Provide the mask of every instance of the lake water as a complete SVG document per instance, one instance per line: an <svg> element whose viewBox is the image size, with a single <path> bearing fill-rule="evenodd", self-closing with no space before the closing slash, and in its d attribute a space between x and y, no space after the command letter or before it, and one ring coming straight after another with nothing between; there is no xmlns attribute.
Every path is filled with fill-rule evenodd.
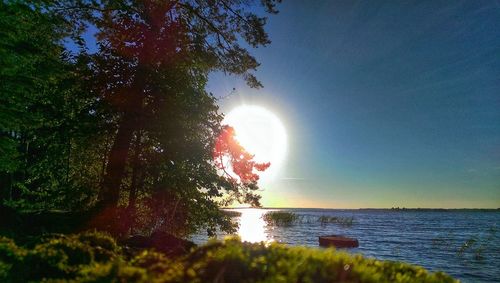
<svg viewBox="0 0 500 283"><path fill-rule="evenodd" d="M263 241L267 242L275 241L291 245L303 245L318 248L318 235L338 234L358 238L359 248L345 250L351 253L357 253L383 260L393 260L402 261L422 266L432 271L443 271L465 282L500 282L500 211L464 210L449 210L445 211L427 210L341 210L319 209L234 209L242 214L234 219L241 224L238 233L243 241L258 242ZM262 218L265 213L278 210L294 212L302 218L297 224L287 227L275 227L267 224ZM354 218L352 225L342 225L333 223L321 224L317 219L322 216ZM191 239L200 245L208 239L200 233Z"/></svg>

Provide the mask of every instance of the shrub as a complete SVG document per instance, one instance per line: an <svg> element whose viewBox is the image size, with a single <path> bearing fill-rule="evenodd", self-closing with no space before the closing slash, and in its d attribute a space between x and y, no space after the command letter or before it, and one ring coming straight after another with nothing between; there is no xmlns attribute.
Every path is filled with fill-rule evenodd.
<svg viewBox="0 0 500 283"><path fill-rule="evenodd" d="M100 262L107 263L112 261L120 255L120 249L113 238L106 234L95 232L86 232L81 234L71 235L54 234L49 236L40 237L39 243L36 243L32 249L25 251L20 250L11 240L6 240L0 241L0 257L4 254L17 254L19 258L7 257L6 261L10 266L9 270L4 277L8 277L9 281L22 282L30 280L37 281L44 278L62 279L73 278L77 277L84 267L93 265ZM1 269L5 270L7 265L4 260ZM2 252L2 247L10 252Z"/></svg>
<svg viewBox="0 0 500 283"><path fill-rule="evenodd" d="M212 243L198 249L189 256L186 261L183 280L191 282L338 282L455 282L452 278L443 273L429 273L423 268L397 262L381 261L365 258L360 255L350 255L346 253L337 252L332 249L319 250L303 247L289 247L275 243L270 245L242 243L234 239L228 239L223 244L217 243Z"/></svg>
<svg viewBox="0 0 500 283"><path fill-rule="evenodd" d="M1 236L0 237L0 261L10 261L8 262L20 260L26 253L26 250L22 248L18 247L14 241L8 238Z"/></svg>
<svg viewBox="0 0 500 283"><path fill-rule="evenodd" d="M11 270L13 265L19 263L26 254L26 250L17 246L14 241L8 238L0 236L0 282L7 281L8 277L12 272Z"/></svg>
<svg viewBox="0 0 500 283"><path fill-rule="evenodd" d="M26 269L22 276L26 276L27 280L35 280L39 278L63 278L75 276L82 266L91 264L93 260L93 252L91 247L79 241L74 237L62 237L51 239L44 243L38 244L31 250L27 254L21 266L16 266L18 270Z"/></svg>
<svg viewBox="0 0 500 283"><path fill-rule="evenodd" d="M113 237L108 234L101 232L93 231L89 231L77 235L77 239L88 246L92 247L95 262L105 262L115 258L120 253L121 249L117 244Z"/></svg>
<svg viewBox="0 0 500 283"><path fill-rule="evenodd" d="M172 261L167 258L164 254L149 250L144 250L138 255L133 259L131 263L135 266L146 269L151 272L158 274L162 274L168 270L172 264Z"/></svg>
<svg viewBox="0 0 500 283"><path fill-rule="evenodd" d="M30 250L25 250L16 246L14 242L5 238L0 238L0 276L1 282L49 281L54 282L227 282L456 282L445 273L430 273L423 268L403 263L377 260L335 251L334 249L314 249L303 247L291 247L276 243L268 245L241 242L236 238L228 238L223 242L212 241L205 245L197 248L187 255L176 259L170 259L164 254L149 250L145 250L128 260L122 255L114 240L108 236L95 232L76 235L55 236L40 243ZM116 252L107 260L96 261L94 255L97 246L103 249Z"/></svg>
<svg viewBox="0 0 500 283"><path fill-rule="evenodd" d="M100 264L85 267L81 270L80 275L74 282L83 282L87 283L94 282L135 282L142 283L151 282L151 279L149 278L146 270L142 268L131 266L126 263L122 261L115 261L110 263Z"/></svg>
<svg viewBox="0 0 500 283"><path fill-rule="evenodd" d="M145 250L138 255L131 261L132 265L138 267L146 269L154 278L161 278L159 282L175 282L178 278L182 278L183 270L183 266L181 262L177 260L175 261L167 258L164 254L149 250Z"/></svg>

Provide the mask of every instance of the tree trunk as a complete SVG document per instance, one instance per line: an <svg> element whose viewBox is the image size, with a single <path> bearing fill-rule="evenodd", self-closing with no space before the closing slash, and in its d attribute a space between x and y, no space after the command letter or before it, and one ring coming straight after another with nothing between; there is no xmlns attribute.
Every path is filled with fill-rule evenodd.
<svg viewBox="0 0 500 283"><path fill-rule="evenodd" d="M132 87L131 87L122 119L119 125L118 131L113 144L109 152L106 173L103 180L103 185L100 190L98 198L99 201L97 205L98 210L109 209L117 206L119 199L122 181L133 136L135 130L138 130L137 119L140 115L142 108L142 104L143 98L142 94L145 87L146 79L146 69L139 67Z"/></svg>
<svg viewBox="0 0 500 283"><path fill-rule="evenodd" d="M109 153L108 162L103 182L103 185L99 193L99 204L102 208L109 207L116 207L118 204L120 193L120 189L128 155L134 131L134 122L132 113L126 112L123 117L120 123L114 143Z"/></svg>
<svg viewBox="0 0 500 283"><path fill-rule="evenodd" d="M141 149L141 139L142 135L139 131L136 138L134 151L134 155L132 163L132 174L129 195L129 199L128 208L133 210L134 208L135 210L135 205L137 197L137 190L139 170L139 157Z"/></svg>

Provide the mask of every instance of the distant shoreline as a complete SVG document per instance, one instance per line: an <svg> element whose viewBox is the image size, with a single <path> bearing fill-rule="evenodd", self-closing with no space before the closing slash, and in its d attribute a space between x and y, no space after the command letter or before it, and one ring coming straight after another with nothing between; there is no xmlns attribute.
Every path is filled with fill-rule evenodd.
<svg viewBox="0 0 500 283"><path fill-rule="evenodd" d="M263 207L257 209L263 209L267 210L276 209L304 210L338 210L349 211L353 210L360 211L364 210L365 211L425 211L468 211L491 212L500 212L500 208L403 208L344 208L308 208L286 207ZM253 209L250 207L225 207L224 209Z"/></svg>

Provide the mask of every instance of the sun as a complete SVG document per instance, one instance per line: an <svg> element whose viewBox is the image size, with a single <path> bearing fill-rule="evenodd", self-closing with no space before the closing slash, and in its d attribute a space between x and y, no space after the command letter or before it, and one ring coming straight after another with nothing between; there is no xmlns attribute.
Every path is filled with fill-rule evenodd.
<svg viewBox="0 0 500 283"><path fill-rule="evenodd" d="M261 174L261 180L268 180L272 177L275 176L283 162L287 151L287 137L285 128L282 122L274 113L263 107L254 105L243 105L235 108L226 115L223 123L233 127L235 130L235 136L238 141L249 153L254 154L254 160L258 162L270 162L271 166L266 171Z"/></svg>

